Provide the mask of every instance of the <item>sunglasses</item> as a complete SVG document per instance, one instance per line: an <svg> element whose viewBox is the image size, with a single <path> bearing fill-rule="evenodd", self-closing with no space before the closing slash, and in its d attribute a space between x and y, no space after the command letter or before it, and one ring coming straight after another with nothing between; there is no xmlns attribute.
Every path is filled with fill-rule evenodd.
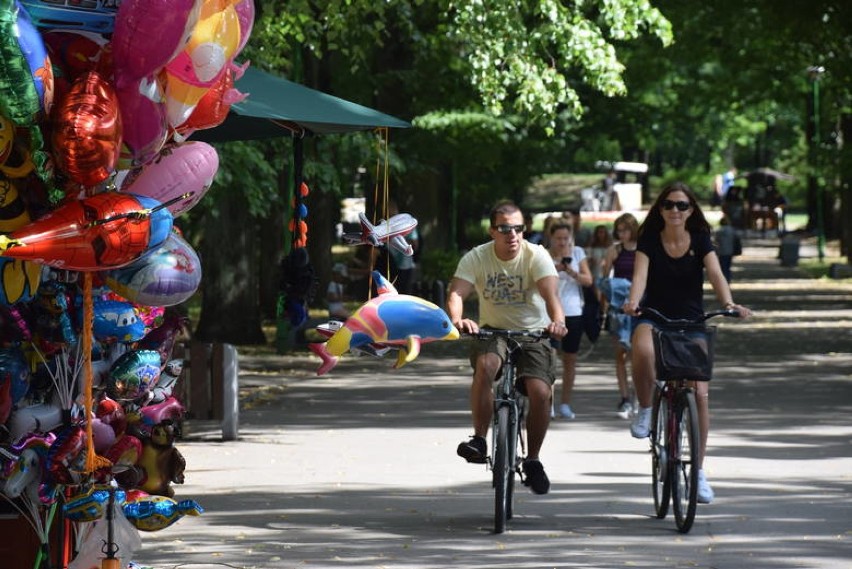
<svg viewBox="0 0 852 569"><path fill-rule="evenodd" d="M493 226L499 233L504 234L509 234L510 232L521 233L525 232L525 225L516 225L500 224L502 225Z"/></svg>
<svg viewBox="0 0 852 569"><path fill-rule="evenodd" d="M671 210L676 209L681 212L685 212L691 207L690 202L686 201L673 201L667 199L662 202L663 209L667 210Z"/></svg>

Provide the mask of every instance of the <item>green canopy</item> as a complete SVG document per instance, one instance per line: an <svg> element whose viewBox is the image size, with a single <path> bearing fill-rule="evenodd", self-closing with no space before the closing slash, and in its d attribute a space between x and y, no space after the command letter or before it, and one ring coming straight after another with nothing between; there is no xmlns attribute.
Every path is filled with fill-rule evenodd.
<svg viewBox="0 0 852 569"><path fill-rule="evenodd" d="M222 142L236 140L250 140L304 134L335 134L372 129L377 127L410 128L410 123L372 109L298 84L250 66L235 84L235 88L249 96L243 101L232 105L229 114L224 123L214 128L195 132L191 138L210 142Z"/></svg>

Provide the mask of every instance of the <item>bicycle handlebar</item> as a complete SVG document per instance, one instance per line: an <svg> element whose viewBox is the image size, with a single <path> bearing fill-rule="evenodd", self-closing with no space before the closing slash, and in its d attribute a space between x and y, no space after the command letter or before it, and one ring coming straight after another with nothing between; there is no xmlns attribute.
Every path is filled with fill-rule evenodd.
<svg viewBox="0 0 852 569"><path fill-rule="evenodd" d="M545 339L550 337L549 333L544 330L522 330L494 329L486 328L474 333L462 333L463 336L480 339L486 339L496 337L512 338L523 337L534 339Z"/></svg>
<svg viewBox="0 0 852 569"><path fill-rule="evenodd" d="M671 325L693 325L700 324L712 318L721 316L728 317L739 317L741 312L731 309L721 309L705 313L701 316L693 319L673 319L669 318L655 309L650 307L639 307L638 312L640 316L648 316L652 319L664 324Z"/></svg>

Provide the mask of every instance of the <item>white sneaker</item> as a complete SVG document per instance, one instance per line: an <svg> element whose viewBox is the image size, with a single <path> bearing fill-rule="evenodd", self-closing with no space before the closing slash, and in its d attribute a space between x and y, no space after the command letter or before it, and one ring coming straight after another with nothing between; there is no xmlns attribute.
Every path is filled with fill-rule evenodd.
<svg viewBox="0 0 852 569"><path fill-rule="evenodd" d="M625 419L629 419L632 413L633 408L629 400L623 399L618 407L617 414L620 418Z"/></svg>
<svg viewBox="0 0 852 569"><path fill-rule="evenodd" d="M630 428L631 435L635 438L641 439L649 436L651 427L652 413L652 407L642 407L640 406L635 416Z"/></svg>
<svg viewBox="0 0 852 569"><path fill-rule="evenodd" d="M565 419L575 419L575 414L569 405L564 403L559 405L559 416Z"/></svg>
<svg viewBox="0 0 852 569"><path fill-rule="evenodd" d="M703 469L698 472L697 498L697 502L703 504L710 504L714 498L714 492L707 479Z"/></svg>

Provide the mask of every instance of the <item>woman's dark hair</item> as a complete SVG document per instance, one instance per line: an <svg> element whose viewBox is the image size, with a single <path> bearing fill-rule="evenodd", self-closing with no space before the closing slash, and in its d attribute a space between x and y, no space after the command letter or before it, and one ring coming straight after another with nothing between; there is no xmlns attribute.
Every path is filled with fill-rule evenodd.
<svg viewBox="0 0 852 569"><path fill-rule="evenodd" d="M597 225L594 229L589 243L589 247L609 247L612 243L613 239L606 225ZM602 237L598 236L602 235Z"/></svg>
<svg viewBox="0 0 852 569"><path fill-rule="evenodd" d="M702 232L712 233L711 227L704 215L700 207L695 194L684 182L674 182L665 187L657 197L639 228L639 235L641 235L646 231L661 232L666 224L661 214L662 204L672 192L681 192L685 194L692 208L692 212L686 222L686 228L690 233L697 232Z"/></svg>

